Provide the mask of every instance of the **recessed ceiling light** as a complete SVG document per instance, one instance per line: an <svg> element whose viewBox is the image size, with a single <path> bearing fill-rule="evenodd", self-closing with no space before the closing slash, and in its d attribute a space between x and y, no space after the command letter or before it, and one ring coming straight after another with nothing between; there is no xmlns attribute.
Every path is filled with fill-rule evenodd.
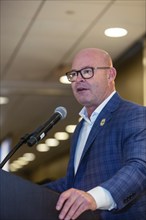
<svg viewBox="0 0 146 220"><path fill-rule="evenodd" d="M67 126L66 127L66 131L69 133L73 133L76 127L76 125L69 125Z"/></svg>
<svg viewBox="0 0 146 220"><path fill-rule="evenodd" d="M27 161L33 161L35 159L35 155L32 153L25 153L23 156L23 158Z"/></svg>
<svg viewBox="0 0 146 220"><path fill-rule="evenodd" d="M7 104L9 101L10 100L6 97L0 97L0 105L5 104Z"/></svg>
<svg viewBox="0 0 146 220"><path fill-rule="evenodd" d="M14 164L10 164L10 171L13 172L17 171L19 169L17 168L16 168Z"/></svg>
<svg viewBox="0 0 146 220"><path fill-rule="evenodd" d="M69 138L69 134L66 132L56 132L55 135L54 135L57 140L67 140Z"/></svg>
<svg viewBox="0 0 146 220"><path fill-rule="evenodd" d="M12 169L18 169L22 168L23 164L22 166L21 164L17 162L17 160L16 160L14 161L12 161L14 162L10 164L10 171L12 167Z"/></svg>
<svg viewBox="0 0 146 220"><path fill-rule="evenodd" d="M109 28L104 31L104 34L109 37L116 37L114 38L118 37L122 37L126 35L127 35L128 31L127 30L122 28L116 28L118 27L114 28Z"/></svg>
<svg viewBox="0 0 146 220"><path fill-rule="evenodd" d="M26 165L30 162L28 161L26 161L24 157L19 157L16 162L17 163L21 165L22 166Z"/></svg>
<svg viewBox="0 0 146 220"><path fill-rule="evenodd" d="M48 148L50 147L45 144L38 144L36 147L37 151L41 152L45 152L49 151L50 148Z"/></svg>
<svg viewBox="0 0 146 220"><path fill-rule="evenodd" d="M71 84L68 80L66 76L61 76L59 80L61 83L66 84Z"/></svg>
<svg viewBox="0 0 146 220"><path fill-rule="evenodd" d="M49 138L47 139L46 139L45 143L50 147L55 147L59 145L59 141L57 139L53 138Z"/></svg>

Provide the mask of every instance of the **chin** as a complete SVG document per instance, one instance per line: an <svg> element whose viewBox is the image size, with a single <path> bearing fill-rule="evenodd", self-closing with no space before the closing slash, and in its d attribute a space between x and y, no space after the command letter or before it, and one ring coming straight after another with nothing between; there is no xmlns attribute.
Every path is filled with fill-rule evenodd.
<svg viewBox="0 0 146 220"><path fill-rule="evenodd" d="M86 101L88 100L82 100L84 99L80 100L82 99L78 100L78 101L82 106L89 107L91 105L90 102Z"/></svg>

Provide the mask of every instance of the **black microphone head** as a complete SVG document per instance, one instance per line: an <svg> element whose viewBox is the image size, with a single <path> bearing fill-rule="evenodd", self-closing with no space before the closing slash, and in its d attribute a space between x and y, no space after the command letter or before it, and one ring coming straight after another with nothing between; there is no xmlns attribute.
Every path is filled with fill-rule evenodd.
<svg viewBox="0 0 146 220"><path fill-rule="evenodd" d="M61 106L60 106L55 109L55 113L59 113L61 115L61 119L63 119L67 116L67 112L66 108L65 108Z"/></svg>

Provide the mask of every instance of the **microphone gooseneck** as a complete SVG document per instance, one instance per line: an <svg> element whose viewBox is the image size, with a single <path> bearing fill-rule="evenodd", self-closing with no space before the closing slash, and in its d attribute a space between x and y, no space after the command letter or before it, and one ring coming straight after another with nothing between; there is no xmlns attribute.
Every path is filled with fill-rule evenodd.
<svg viewBox="0 0 146 220"><path fill-rule="evenodd" d="M27 146L32 146L44 138L49 130L61 119L64 119L67 115L67 110L63 107L60 106L55 109L54 113L47 122L42 125L35 130L32 134L26 134L22 137L21 138L17 145L13 148L12 149L0 164L0 169L2 169L2 168L5 164L11 157L22 145L27 143L29 145Z"/></svg>

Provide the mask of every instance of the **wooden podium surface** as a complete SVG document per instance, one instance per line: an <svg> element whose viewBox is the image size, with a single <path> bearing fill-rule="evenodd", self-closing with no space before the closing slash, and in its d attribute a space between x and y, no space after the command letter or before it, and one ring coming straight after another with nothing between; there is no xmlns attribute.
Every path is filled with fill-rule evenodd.
<svg viewBox="0 0 146 220"><path fill-rule="evenodd" d="M58 216L59 212L55 209L57 201L59 197L59 194L46 188L46 187L35 184L29 181L2 170L0 170L0 219L3 220L59 220ZM82 214L78 219L79 220L98 220L97 215L96 218L94 212L88 211Z"/></svg>

